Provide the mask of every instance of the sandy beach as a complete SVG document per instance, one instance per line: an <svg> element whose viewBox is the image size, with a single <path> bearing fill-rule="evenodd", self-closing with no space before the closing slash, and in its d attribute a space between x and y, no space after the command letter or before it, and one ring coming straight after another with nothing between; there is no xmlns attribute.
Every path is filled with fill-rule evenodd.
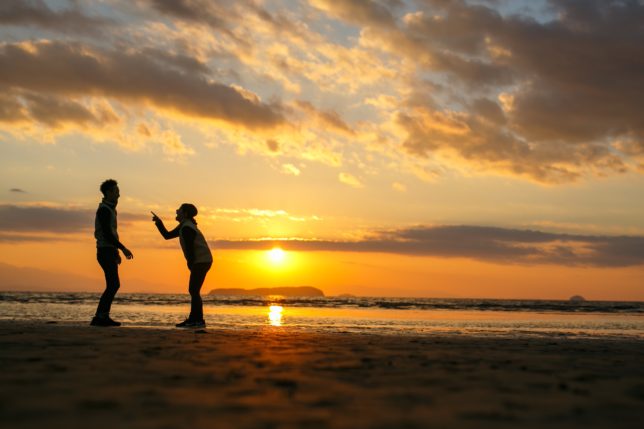
<svg viewBox="0 0 644 429"><path fill-rule="evenodd" d="M360 334L294 332L270 327L246 331L213 329L191 331L133 328L99 328L59 323L2 321L0 325L0 426L7 428L401 428L537 427L632 428L644 423L644 345L639 340L506 338L459 336L383 336Z"/></svg>

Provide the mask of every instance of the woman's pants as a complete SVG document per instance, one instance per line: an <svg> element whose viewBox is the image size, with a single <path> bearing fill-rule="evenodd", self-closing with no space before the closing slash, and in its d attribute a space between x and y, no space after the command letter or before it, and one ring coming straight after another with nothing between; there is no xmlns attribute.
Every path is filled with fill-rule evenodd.
<svg viewBox="0 0 644 429"><path fill-rule="evenodd" d="M199 321L203 320L203 306L200 292L206 276L213 263L209 262L207 263L196 263L192 265L189 282L189 292L191 296L191 309L189 317L190 320L195 320Z"/></svg>

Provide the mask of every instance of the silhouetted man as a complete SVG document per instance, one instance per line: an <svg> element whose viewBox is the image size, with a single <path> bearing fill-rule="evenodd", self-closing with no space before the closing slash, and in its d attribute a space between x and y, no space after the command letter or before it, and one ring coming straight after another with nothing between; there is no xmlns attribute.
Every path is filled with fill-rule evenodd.
<svg viewBox="0 0 644 429"><path fill-rule="evenodd" d="M97 209L95 223L95 235L97 246L97 259L104 272L106 281L106 288L101 297L94 317L91 322L91 326L121 326L120 322L112 320L109 315L113 299L120 286L118 271L118 265L122 262L118 250L119 248L127 259L132 259L133 255L119 240L117 229L117 215L116 208L120 195L117 182L111 178L101 183L100 190L104 196Z"/></svg>

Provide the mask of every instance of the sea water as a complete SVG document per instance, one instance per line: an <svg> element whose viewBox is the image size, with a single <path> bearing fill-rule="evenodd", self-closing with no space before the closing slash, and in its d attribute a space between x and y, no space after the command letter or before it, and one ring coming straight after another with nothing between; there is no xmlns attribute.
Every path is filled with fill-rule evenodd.
<svg viewBox="0 0 644 429"><path fill-rule="evenodd" d="M367 297L330 297L298 298L277 296L263 297L213 296L204 296L204 316L209 328L234 329L272 329L326 332L345 332L402 335L429 335L433 334L516 336L631 338L644 339L644 302L637 302L522 300L399 298ZM8 320L74 324L87 324L95 312L100 293L86 293L0 292L0 320ZM183 320L189 311L190 297L186 294L123 294L117 295L112 307L112 317L127 326L138 327L173 328L175 323Z"/></svg>

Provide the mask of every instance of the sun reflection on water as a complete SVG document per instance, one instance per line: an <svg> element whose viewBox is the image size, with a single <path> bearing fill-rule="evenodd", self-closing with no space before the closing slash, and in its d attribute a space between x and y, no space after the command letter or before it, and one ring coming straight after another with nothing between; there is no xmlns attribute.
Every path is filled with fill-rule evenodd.
<svg viewBox="0 0 644 429"><path fill-rule="evenodd" d="M269 307L268 320L269 318L269 323L273 326L282 326L282 319L283 307L278 305L272 305Z"/></svg>

